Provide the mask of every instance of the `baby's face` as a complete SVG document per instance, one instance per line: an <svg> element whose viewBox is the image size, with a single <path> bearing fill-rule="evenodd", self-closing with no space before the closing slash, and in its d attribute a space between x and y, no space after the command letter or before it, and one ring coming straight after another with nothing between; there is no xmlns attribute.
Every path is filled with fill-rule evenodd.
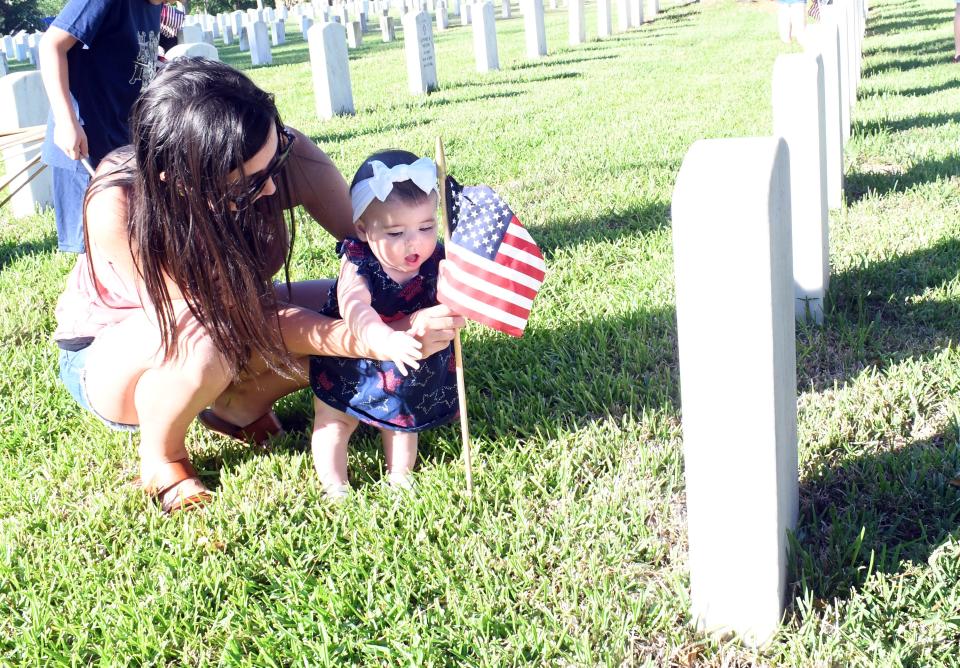
<svg viewBox="0 0 960 668"><path fill-rule="evenodd" d="M389 275L397 281L415 276L424 261L433 254L437 241L437 194L433 191L427 198L416 204L409 204L395 199L391 196L384 202L374 199L357 222L358 230Z"/></svg>

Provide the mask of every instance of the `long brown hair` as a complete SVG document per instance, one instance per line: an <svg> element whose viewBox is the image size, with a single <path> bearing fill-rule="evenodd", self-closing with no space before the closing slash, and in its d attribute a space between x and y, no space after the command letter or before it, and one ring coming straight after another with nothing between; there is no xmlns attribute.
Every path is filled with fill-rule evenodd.
<svg viewBox="0 0 960 668"><path fill-rule="evenodd" d="M86 198L104 187L118 186L126 189L129 205L127 235L134 261L156 315L167 360L177 351L178 335L174 311L166 280L170 278L184 296L190 310L235 373L240 375L255 354L261 356L270 368L287 376L295 370L280 334L275 293L271 278L282 262L289 283L288 266L294 231L291 213L289 235L277 197L265 197L236 211L230 207L231 197L249 186L243 164L264 147L272 127L282 127L273 98L232 67L207 59L187 58L171 61L157 75L131 109L130 122L132 145L104 159L116 164L92 182ZM235 169L241 172L240 183L228 183L227 175Z"/></svg>

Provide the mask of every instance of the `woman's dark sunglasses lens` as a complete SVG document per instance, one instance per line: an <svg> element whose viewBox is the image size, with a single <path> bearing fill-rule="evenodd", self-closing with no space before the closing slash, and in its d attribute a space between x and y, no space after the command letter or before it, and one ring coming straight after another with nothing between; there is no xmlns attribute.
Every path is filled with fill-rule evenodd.
<svg viewBox="0 0 960 668"><path fill-rule="evenodd" d="M252 182L248 190L245 194L234 199L234 203L237 207L242 208L252 201L262 189L267 181L278 174L283 168L291 152L295 137L288 129L282 128L280 134L286 141L285 146L281 149L278 148L278 153L273 162L257 179Z"/></svg>

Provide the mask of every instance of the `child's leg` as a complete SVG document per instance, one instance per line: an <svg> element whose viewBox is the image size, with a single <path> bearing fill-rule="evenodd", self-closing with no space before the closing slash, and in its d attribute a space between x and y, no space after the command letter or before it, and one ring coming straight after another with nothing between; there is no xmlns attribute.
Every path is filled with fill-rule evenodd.
<svg viewBox="0 0 960 668"><path fill-rule="evenodd" d="M358 423L356 419L333 408L315 397L314 402L315 413L314 426L311 443L314 465L324 489L328 495L341 496L348 488L347 473L347 444Z"/></svg>
<svg viewBox="0 0 960 668"><path fill-rule="evenodd" d="M778 30L781 41L788 44L791 42L791 37L790 26L791 22L790 13L790 5L783 2L778 2Z"/></svg>
<svg viewBox="0 0 960 668"><path fill-rule="evenodd" d="M409 487L411 483L410 479L417 457L418 434L414 432L401 432L386 430L381 430L383 440L388 480L391 485L402 487Z"/></svg>
<svg viewBox="0 0 960 668"><path fill-rule="evenodd" d="M796 40L803 45L805 27L806 23L806 4L802 2L797 2L790 5L791 17L791 26L790 30L792 38Z"/></svg>

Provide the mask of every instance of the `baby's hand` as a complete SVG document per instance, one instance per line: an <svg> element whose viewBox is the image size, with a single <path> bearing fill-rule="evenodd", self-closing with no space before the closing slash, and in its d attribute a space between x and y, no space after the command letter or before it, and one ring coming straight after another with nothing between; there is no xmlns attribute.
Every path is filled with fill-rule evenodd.
<svg viewBox="0 0 960 668"><path fill-rule="evenodd" d="M417 360L421 359L421 343L404 332L394 331L386 338L383 352L397 365L398 369L403 376L408 375L407 366L417 370L419 366Z"/></svg>

